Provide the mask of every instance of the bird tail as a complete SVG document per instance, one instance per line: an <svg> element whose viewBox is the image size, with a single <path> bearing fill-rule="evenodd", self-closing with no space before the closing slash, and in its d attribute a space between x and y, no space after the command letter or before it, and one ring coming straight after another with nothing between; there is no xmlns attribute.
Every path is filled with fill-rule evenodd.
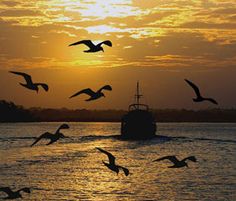
<svg viewBox="0 0 236 201"><path fill-rule="evenodd" d="M129 174L129 170L128 169L121 166L118 166L118 168L122 169L126 176L130 175Z"/></svg>

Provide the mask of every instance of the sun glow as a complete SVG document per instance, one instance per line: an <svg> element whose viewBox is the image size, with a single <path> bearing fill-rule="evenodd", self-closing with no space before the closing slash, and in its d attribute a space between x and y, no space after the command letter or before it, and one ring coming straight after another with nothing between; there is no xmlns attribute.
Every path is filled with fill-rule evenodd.
<svg viewBox="0 0 236 201"><path fill-rule="evenodd" d="M83 18L94 19L104 19L110 17L122 17L133 16L137 15L141 13L141 11L139 8L132 6L132 1L130 0L114 0L110 1L104 0L90 0L86 1L84 0L80 1L76 0L54 0L49 3L49 4L45 2L44 6L54 7L54 10L56 6L57 7L63 9L64 11L68 11L73 12L77 14L79 13Z"/></svg>
<svg viewBox="0 0 236 201"><path fill-rule="evenodd" d="M125 0L114 1L96 0L98 1L93 1L93 3L88 4L84 5L84 7L80 12L83 17L93 17L99 19L104 19L108 17L127 17L127 15L131 16L133 15L137 15L139 12L136 8L129 5L132 2Z"/></svg>

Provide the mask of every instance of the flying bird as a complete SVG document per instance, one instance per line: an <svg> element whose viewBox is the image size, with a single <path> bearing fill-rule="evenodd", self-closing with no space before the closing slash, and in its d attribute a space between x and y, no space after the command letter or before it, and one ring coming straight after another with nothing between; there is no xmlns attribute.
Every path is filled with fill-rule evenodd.
<svg viewBox="0 0 236 201"><path fill-rule="evenodd" d="M104 44L108 46L112 47L112 42L110 40L106 40L96 45L90 40L83 40L76 42L69 45L70 46L74 46L76 45L83 44L90 48L90 49L83 51L87 53L102 51L104 52L104 50L102 46Z"/></svg>
<svg viewBox="0 0 236 201"><path fill-rule="evenodd" d="M31 147L35 145L36 143L42 139L50 139L50 142L47 144L45 145L49 145L55 142L61 138L65 138L65 136L61 133L60 132L61 129L69 129L69 126L67 124L63 124L56 130L55 134L54 134L47 132L46 132L38 137L35 142L31 145Z"/></svg>
<svg viewBox="0 0 236 201"><path fill-rule="evenodd" d="M23 188L17 191L13 191L8 187L2 187L1 186L0 191L4 192L9 196L2 199L13 199L22 198L21 191L28 193L32 193L31 192L30 188Z"/></svg>
<svg viewBox="0 0 236 201"><path fill-rule="evenodd" d="M109 160L109 163L107 163L103 161L102 161L105 166L111 170L117 173L118 174L120 169L123 170L124 173L127 177L129 174L129 170L126 168L115 164L115 160L116 158L110 153L100 148L96 147L96 149L97 149L101 152L107 155Z"/></svg>
<svg viewBox="0 0 236 201"><path fill-rule="evenodd" d="M160 158L153 161L154 162L160 161L168 159L169 160L175 165L167 167L170 168L177 168L186 167L184 166L188 167L188 164L185 162L188 160L190 160L194 162L197 162L197 158L196 160L195 156L190 156L186 158L182 159L184 160L179 160L175 157L177 156L166 156L161 158Z"/></svg>
<svg viewBox="0 0 236 201"><path fill-rule="evenodd" d="M11 73L18 75L23 76L26 82L26 84L21 83L19 84L28 89L37 91L38 94L39 86L40 86L46 91L50 90L49 89L48 85L44 83L33 83L31 76L25 73L12 71L8 71Z"/></svg>
<svg viewBox="0 0 236 201"><path fill-rule="evenodd" d="M208 101L212 103L217 105L218 104L217 101L212 98L205 98L201 96L199 88L193 83L190 81L186 79L185 80L193 89L194 90L197 97L192 99L194 100L192 101L197 102Z"/></svg>
<svg viewBox="0 0 236 201"><path fill-rule="evenodd" d="M111 91L112 89L113 88L109 85L105 85L96 92L95 92L89 88L85 89L82 90L76 93L69 98L72 98L79 95L84 93L85 94L89 95L91 97L85 101L90 101L95 100L102 97L105 97L104 93L102 93L102 90L107 90Z"/></svg>

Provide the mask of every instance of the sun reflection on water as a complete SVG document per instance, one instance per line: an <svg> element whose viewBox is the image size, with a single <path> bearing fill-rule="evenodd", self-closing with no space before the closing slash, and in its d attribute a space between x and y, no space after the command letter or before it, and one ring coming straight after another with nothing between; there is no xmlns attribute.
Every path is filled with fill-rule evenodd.
<svg viewBox="0 0 236 201"><path fill-rule="evenodd" d="M182 138L170 141L162 141L158 140L135 142L121 141L111 137L113 135L119 134L120 124L102 123L70 123L70 128L66 133L69 138L61 140L51 146L45 146L43 142L32 148L29 147L33 140L32 137L45 130L53 130L58 123L41 123L24 126L13 126L16 133L12 134L12 129L3 130L0 127L0 133L6 135L7 141L0 140L1 149L0 150L1 159L0 164L0 186L10 186L21 187L22 185L32 187L32 192L30 195L24 194L25 200L101 200L105 201L112 200L133 200L138 201L151 200L216 200L220 197L228 197L233 199L234 193L232 193L232 181L235 165L234 152L232 148L233 144L227 144L227 149L224 149L225 145L206 141L183 140ZM195 155L198 159L198 163L189 163L189 168L173 169L166 168L171 164L167 161L156 163L151 162L158 157L175 154L181 158L190 155ZM99 152L95 147L100 147L110 152L115 155L118 164L128 168L131 174L127 177L121 172L117 175L104 166L102 161L107 161L107 157ZM194 133L187 133L195 127L191 125L189 131L185 126L180 127L176 126L174 132L171 126L159 127L159 132L165 135L177 136L182 135L196 137L196 135L200 135L198 130ZM227 154L227 164L220 164L219 162ZM215 137L217 134L217 129L213 131ZM201 134L206 137L206 133ZM9 146L8 141L12 142ZM19 138L13 138L14 135Z"/></svg>

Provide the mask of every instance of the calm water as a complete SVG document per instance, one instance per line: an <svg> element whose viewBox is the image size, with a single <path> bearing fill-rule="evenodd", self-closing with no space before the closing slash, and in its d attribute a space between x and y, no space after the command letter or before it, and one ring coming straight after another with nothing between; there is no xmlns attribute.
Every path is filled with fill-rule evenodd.
<svg viewBox="0 0 236 201"><path fill-rule="evenodd" d="M79 201L87 200L118 201L130 200L134 201L155 200L171 201L192 200L207 200L211 201L222 200L232 201L236 200L236 124L164 123L158 124L158 134L173 137L169 140L155 139L148 141L136 142L120 141L111 136L119 134L120 124L116 123L69 123L71 129L61 131L70 138L60 140L51 146L45 146L46 141L42 141L34 147L30 147L35 137L46 131L54 132L61 123L19 123L17 124L0 124L0 186L10 186L16 189L23 187L29 187L33 189L31 195L25 194L23 200L46 201L54 200ZM129 168L131 173L127 178L122 174L117 175L109 170L102 164L102 160L107 160L106 156L96 150L95 147L101 147L113 153L117 158L119 164ZM155 159L167 155L176 155L181 158L194 154L198 159L198 163L189 163L190 168L170 169L166 167L171 164L167 161L156 163L150 162ZM0 193L0 197L5 197L4 193Z"/></svg>

